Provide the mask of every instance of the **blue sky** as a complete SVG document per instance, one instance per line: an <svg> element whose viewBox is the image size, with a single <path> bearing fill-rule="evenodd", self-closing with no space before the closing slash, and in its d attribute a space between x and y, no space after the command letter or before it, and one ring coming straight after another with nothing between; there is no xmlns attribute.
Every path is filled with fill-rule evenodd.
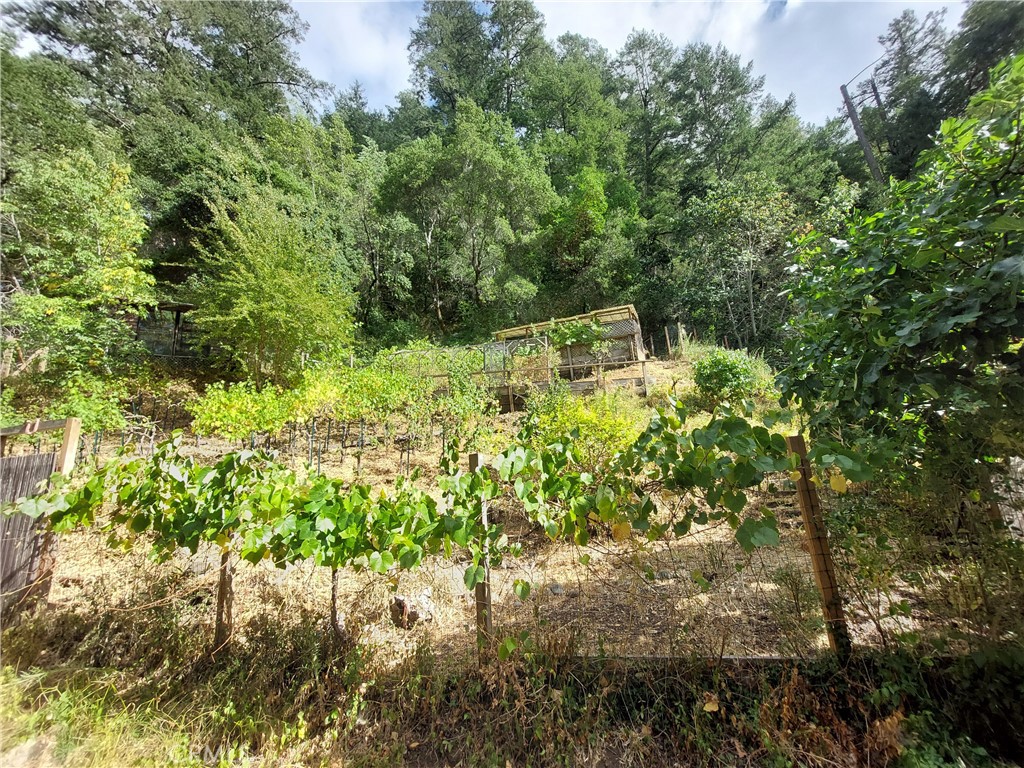
<svg viewBox="0 0 1024 768"><path fill-rule="evenodd" d="M633 28L662 32L680 46L692 41L720 42L753 63L756 71L766 77L766 89L781 99L794 93L798 112L803 119L818 124L837 114L842 102L838 88L882 53L877 40L891 19L910 6L920 15L945 6L947 26L954 27L963 10L959 3L858 2L727 0L712 2L642 2L635 0L540 0L535 3L546 20L546 36L551 40L568 31L595 38L614 55ZM394 96L408 85L410 70L407 45L421 7L421 2L367 0L360 2L295 0L294 6L311 27L300 50L302 62L318 77L343 90L356 80L362 83L371 106L378 109L393 102Z"/></svg>

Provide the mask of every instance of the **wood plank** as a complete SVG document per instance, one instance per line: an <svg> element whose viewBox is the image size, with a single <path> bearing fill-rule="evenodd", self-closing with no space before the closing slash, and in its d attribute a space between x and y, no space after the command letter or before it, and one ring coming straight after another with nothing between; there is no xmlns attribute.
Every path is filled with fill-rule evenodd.
<svg viewBox="0 0 1024 768"><path fill-rule="evenodd" d="M66 476L72 472L75 463L79 438L81 430L81 420L77 418L70 418L66 420L62 444L56 456L54 470Z"/></svg>
<svg viewBox="0 0 1024 768"><path fill-rule="evenodd" d="M489 549L488 539L484 536L481 544L483 565L485 572L484 580L476 585L475 590L476 625L479 660L482 665L486 655L486 649L493 634L493 608L490 578ZM474 472L486 464L486 457L479 453L471 453L468 458L470 471ZM481 502L481 517L480 521L485 531L488 525L488 513L487 502L484 498Z"/></svg>
<svg viewBox="0 0 1024 768"><path fill-rule="evenodd" d="M0 428L0 436L5 437L16 435L33 434L43 431L47 431L65 428L69 420L68 419L50 420L37 420L39 419L19 425Z"/></svg>
<svg viewBox="0 0 1024 768"><path fill-rule="evenodd" d="M785 438L790 453L800 458L799 478L796 482L798 498L805 527L813 571L820 595L830 647L842 660L848 658L853 650L844 614L842 598L837 581L821 507L820 498L812 481L813 474L807 456L806 444L802 436L795 435Z"/></svg>

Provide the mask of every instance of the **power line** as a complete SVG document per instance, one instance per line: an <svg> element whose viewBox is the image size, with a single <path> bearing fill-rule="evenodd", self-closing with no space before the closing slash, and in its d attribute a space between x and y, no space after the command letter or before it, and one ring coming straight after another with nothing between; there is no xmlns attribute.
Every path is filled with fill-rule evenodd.
<svg viewBox="0 0 1024 768"><path fill-rule="evenodd" d="M848 85L855 79L861 75L867 69L872 66L885 57L888 53L883 53L877 58L875 60L864 67L856 74L847 81L844 85Z"/></svg>

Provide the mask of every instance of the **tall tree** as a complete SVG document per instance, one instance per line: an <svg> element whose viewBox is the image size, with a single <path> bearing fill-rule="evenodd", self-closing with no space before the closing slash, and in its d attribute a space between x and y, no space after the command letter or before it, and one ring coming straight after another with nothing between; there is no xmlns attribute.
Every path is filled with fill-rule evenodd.
<svg viewBox="0 0 1024 768"><path fill-rule="evenodd" d="M371 141L360 152L353 168L354 196L350 211L353 217L352 228L354 241L362 256L362 266L358 288L359 300L359 317L364 333L379 337L389 336L389 323L400 317L411 298L412 284L409 276L413 265L413 250L416 238L415 227L402 213L382 211L381 188L387 174L387 155Z"/></svg>
<svg viewBox="0 0 1024 768"><path fill-rule="evenodd" d="M891 22L886 34L878 37L886 52L873 71L873 80L862 83L859 87L860 96L872 105L876 87L882 104L865 108L864 124L871 140L882 151L884 171L899 179L905 179L912 173L918 154L931 144L930 136L938 126L942 115L937 92L938 79L943 68L947 35L943 23L943 12L930 12L922 18L909 9Z"/></svg>
<svg viewBox="0 0 1024 768"><path fill-rule="evenodd" d="M85 83L64 62L51 60L38 54L21 57L13 52L15 41L12 36L4 34L0 36L0 77L4 86L0 90L0 113L3 119L3 129L0 133L0 184L9 184L13 167L31 155L56 153L63 149L91 148L99 141L116 145L112 132L99 130L90 120L82 102L86 88Z"/></svg>
<svg viewBox="0 0 1024 768"><path fill-rule="evenodd" d="M84 0L40 0L12 5L11 18L20 28L33 35L47 56L61 58L94 86L92 107L102 116L116 124L128 122L160 103L176 114L201 123L229 117L252 129L266 116L287 110L287 98L306 100L315 97L321 87L300 64L293 46L301 40L307 26L285 0L263 0L241 3L220 3L209 0L145 2L141 0Z"/></svg>
<svg viewBox="0 0 1024 768"><path fill-rule="evenodd" d="M402 212L419 227L422 245L417 259L426 284L431 286L433 314L443 329L453 320L473 316L482 328L504 314L517 311L517 305L537 290L517 266L517 255L529 245L538 230L539 217L556 202L540 157L521 148L510 121L469 101L459 101L454 125L443 143L437 136L417 141L397 151L384 184L384 197L394 209ZM512 286L519 299L509 304Z"/></svg>
<svg viewBox="0 0 1024 768"><path fill-rule="evenodd" d="M153 283L146 260L137 253L147 227L138 206L129 168L108 155L77 149L63 152L58 158L36 153L16 164L0 210L4 248L5 282L12 288L4 293L4 347L13 371L31 372L33 365L42 372L48 397L60 399L81 379L119 373L133 348L131 331L124 321L154 304Z"/></svg>
<svg viewBox="0 0 1024 768"><path fill-rule="evenodd" d="M593 41L573 35L564 35L558 39L554 52L547 52L531 76L527 96L528 109L526 118L527 140L537 144L547 160L548 171L555 187L560 193L567 191L571 179L585 168L594 167L609 173L623 173L625 169L625 136L623 132L623 115L608 92L610 69L606 52Z"/></svg>
<svg viewBox="0 0 1024 768"><path fill-rule="evenodd" d="M613 65L620 79L621 106L626 116L629 136L628 166L641 196L641 209L645 215L650 215L655 198L660 192L670 188L674 172L675 151L673 141L678 132L678 122L671 104L670 74L677 58L677 51L667 37L644 31L632 31Z"/></svg>
<svg viewBox="0 0 1024 768"><path fill-rule="evenodd" d="M531 0L491 0L491 11L487 22L493 73L487 105L493 107L509 117L514 126L524 125L525 93L530 76L550 49L544 37L544 21Z"/></svg>
<svg viewBox="0 0 1024 768"><path fill-rule="evenodd" d="M470 99L478 103L486 103L492 75L489 40L486 27L486 17L470 0L424 0L423 12L409 42L410 60L413 66L413 80L422 95L429 98L447 119L453 119L459 99Z"/></svg>
<svg viewBox="0 0 1024 768"><path fill-rule="evenodd" d="M781 187L763 174L748 174L737 179L714 181L704 196L691 198L682 215L683 243L673 265L673 277L678 291L674 315L691 326L720 339L724 337L739 346L761 349L778 347L784 318L785 302L779 295L788 262L784 246L796 220L795 207Z"/></svg>
<svg viewBox="0 0 1024 768"><path fill-rule="evenodd" d="M963 112L971 96L988 86L988 71L1004 59L1019 54L1024 48L1024 2L983 2L970 0L947 47L945 68L942 74L941 97L945 115L956 115Z"/></svg>
<svg viewBox="0 0 1024 768"><path fill-rule="evenodd" d="M441 167L444 148L440 135L433 134L404 144L389 157L388 170L380 189L382 207L387 211L401 213L417 227L419 244L414 252L413 282L421 288L416 297L421 315L432 318L440 332L447 332L451 304L456 303L448 280L446 234L449 230L452 217Z"/></svg>
<svg viewBox="0 0 1024 768"><path fill-rule="evenodd" d="M188 245L190 229L208 222L209 210L203 200L215 193L208 181L224 175L221 167L210 173L211 161L223 156L218 147L237 145L239 136L260 135L271 117L288 114L290 100L310 104L323 89L299 63L295 46L307 28L293 8L283 0L251 2L100 0L39 0L11 6L10 17L17 28L32 35L47 57L63 62L89 84L82 99L89 116L119 133L136 173L143 204L151 213L152 233L146 247L156 261L167 264L189 264L192 254ZM175 269L161 273L174 281L182 278Z"/></svg>
<svg viewBox="0 0 1024 768"><path fill-rule="evenodd" d="M236 200L211 200L212 220L197 247L202 256L202 270L193 280L192 290L198 307L192 314L202 337L227 362L236 364L256 385L292 383L300 373L303 354L322 360L344 349L352 341L352 297L346 286L349 281L336 257L335 244L319 230L287 211L280 191L248 180Z"/></svg>

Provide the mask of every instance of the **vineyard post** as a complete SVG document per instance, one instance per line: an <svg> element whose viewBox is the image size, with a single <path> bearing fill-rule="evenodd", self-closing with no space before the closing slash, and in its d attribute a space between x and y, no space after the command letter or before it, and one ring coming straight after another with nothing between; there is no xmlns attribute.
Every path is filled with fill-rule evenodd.
<svg viewBox="0 0 1024 768"><path fill-rule="evenodd" d="M506 386L509 405L509 411L515 413L515 408L513 387L512 380L512 372L510 368L510 358L507 352L507 341L503 348L502 366L504 382Z"/></svg>
<svg viewBox="0 0 1024 768"><path fill-rule="evenodd" d="M222 550L217 597L215 635L211 655L216 656L225 648L231 637L233 626L233 575L229 549Z"/></svg>
<svg viewBox="0 0 1024 768"><path fill-rule="evenodd" d="M32 585L23 600L29 602L39 599L46 600L50 592L53 573L56 563L58 541L55 534L51 528L47 527L40 544L36 583ZM81 420L77 418L67 418L64 425L62 442L55 458L54 471L66 476L70 475L74 469L81 426Z"/></svg>
<svg viewBox="0 0 1024 768"><path fill-rule="evenodd" d="M820 498L813 482L805 441L801 434L785 438L791 455L799 457L799 477L796 482L798 497L807 538L809 552L816 582L819 590L830 647L842 660L848 659L853 649L844 613L841 594L839 590L823 517Z"/></svg>
<svg viewBox="0 0 1024 768"><path fill-rule="evenodd" d="M55 471L65 475L69 475L75 465L76 451L81 431L81 421L77 418L68 418L64 427L63 439L55 463Z"/></svg>
<svg viewBox="0 0 1024 768"><path fill-rule="evenodd" d="M666 354L667 358L672 358L672 349L668 327L667 324L664 328L664 332L666 343L666 348L667 352Z"/></svg>
<svg viewBox="0 0 1024 768"><path fill-rule="evenodd" d="M484 579L475 586L475 596L477 639L479 658L479 662L483 663L485 652L485 646L492 634L492 599L490 577L489 548L487 536L488 520L487 501L484 497L481 501L481 517L480 522L484 531L481 544L482 552L482 564L484 568ZM469 458L469 468L472 473L485 464L486 457L478 453L470 453Z"/></svg>
<svg viewBox="0 0 1024 768"><path fill-rule="evenodd" d="M552 357L550 349L550 344L547 336L544 336L544 348L548 366L548 386L550 387L554 378L554 366L552 361Z"/></svg>

